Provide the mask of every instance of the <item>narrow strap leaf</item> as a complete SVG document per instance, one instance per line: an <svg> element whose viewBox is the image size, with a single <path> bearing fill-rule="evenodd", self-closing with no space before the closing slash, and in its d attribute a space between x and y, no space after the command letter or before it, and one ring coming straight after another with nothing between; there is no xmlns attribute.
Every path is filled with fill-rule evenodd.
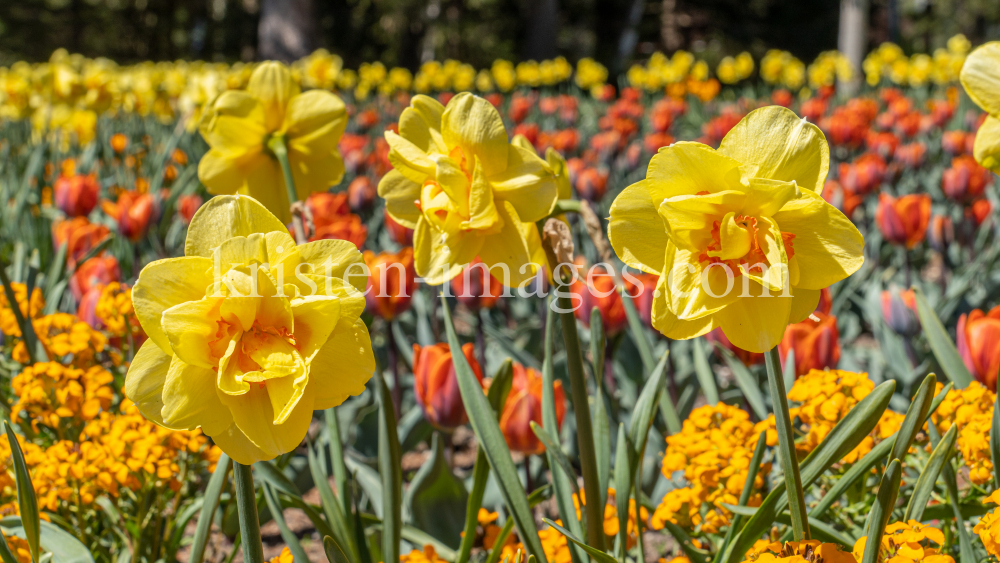
<svg viewBox="0 0 1000 563"><path fill-rule="evenodd" d="M223 452L216 463L216 468L207 485L202 506L193 540L191 554L189 558L190 563L201 563L203 559L209 537L212 520L218 506L222 490L227 481L230 464L230 458Z"/></svg>
<svg viewBox="0 0 1000 563"><path fill-rule="evenodd" d="M10 424L4 420L4 425L11 450L15 472L17 495L22 524L32 557L32 561L38 563L40 551L40 522L38 505L30 475L18 440ZM19 310L16 301L10 301L13 310Z"/></svg>
<svg viewBox="0 0 1000 563"><path fill-rule="evenodd" d="M715 376L708 362L703 338L696 338L693 342L693 361L696 375L706 400L709 405L716 405L719 401L719 395L715 380Z"/></svg>
<svg viewBox="0 0 1000 563"><path fill-rule="evenodd" d="M780 358L777 345L765 355L770 390L775 417L778 440L778 451L788 498L794 539L800 541L810 538L803 485L796 453L794 439L783 376L780 370Z"/></svg>
<svg viewBox="0 0 1000 563"><path fill-rule="evenodd" d="M914 486L913 491L905 512L904 521L914 520L922 521L925 508L930 500L937 479L941 471L950 458L953 451L957 436L957 425L953 424L934 449L918 479Z"/></svg>
<svg viewBox="0 0 1000 563"><path fill-rule="evenodd" d="M379 414L378 433L379 437L378 454L378 463L382 486L383 520L382 547L383 561L398 561L400 549L400 531L402 524L402 483L401 456L394 408L390 392L380 373L376 382L379 393Z"/></svg>
<svg viewBox="0 0 1000 563"><path fill-rule="evenodd" d="M880 482L876 500L871 509L866 526L866 542L861 563L877 563L879 559L879 553L881 549L881 541L890 518L897 498L901 477L901 464L899 459L893 459L887 466Z"/></svg>
<svg viewBox="0 0 1000 563"><path fill-rule="evenodd" d="M955 345L919 287L914 286L914 290L918 316L925 335L934 355L940 364L945 375L960 388L965 388L974 380L959 354Z"/></svg>

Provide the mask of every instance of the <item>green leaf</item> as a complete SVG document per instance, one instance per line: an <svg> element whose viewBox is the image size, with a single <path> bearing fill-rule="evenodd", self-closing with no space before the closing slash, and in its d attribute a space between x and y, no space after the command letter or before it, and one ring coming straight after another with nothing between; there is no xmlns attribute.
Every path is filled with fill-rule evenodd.
<svg viewBox="0 0 1000 563"><path fill-rule="evenodd" d="M913 489L911 497L907 506L903 521L916 520L921 522L925 510L933 492L937 478L944 466L950 458L953 451L957 435L957 425L953 424L932 452L923 471L921 471Z"/></svg>
<svg viewBox="0 0 1000 563"><path fill-rule="evenodd" d="M692 563L705 563L708 559L706 553L694 547L692 540L682 528L670 522L664 522L665 529L678 543L685 554Z"/></svg>
<svg viewBox="0 0 1000 563"><path fill-rule="evenodd" d="M333 537L338 546L351 555L353 561L357 561L359 558L347 518L342 509L342 504L338 502L330 485L327 477L321 470L312 445L307 444L307 452L309 469L320 498L320 503L328 524L331 528Z"/></svg>
<svg viewBox="0 0 1000 563"><path fill-rule="evenodd" d="M887 466L880 482L876 499L868 516L866 528L866 541L862 563L878 563L879 553L881 549L881 540L885 532L885 528L889 521L897 498L901 477L901 464L899 459L893 459Z"/></svg>
<svg viewBox="0 0 1000 563"><path fill-rule="evenodd" d="M265 482L261 485L263 492L264 498L271 515L278 527L280 535L292 554L294 562L308 562L309 560L296 535L289 528L284 518L281 505L277 497L276 488L272 486L269 482Z"/></svg>
<svg viewBox="0 0 1000 563"><path fill-rule="evenodd" d="M664 353L660 360L652 370L634 406L632 415L629 424L629 437L636 450L632 451L636 455L641 454L645 447L646 441L655 416L659 396L665 385L666 371L668 353Z"/></svg>
<svg viewBox="0 0 1000 563"><path fill-rule="evenodd" d="M7 541L7 537L0 537L0 559L2 559L3 563L19 563L15 555L11 551Z"/></svg>
<svg viewBox="0 0 1000 563"><path fill-rule="evenodd" d="M470 423L480 445L485 451L498 485L517 528L519 536L529 552L537 556L542 563L547 563L525 492L498 423L483 392L480 385L463 354L453 354L453 363L462 399L470 419ZM442 299L442 305L449 346L454 350L459 350L461 346L454 328L450 310L446 300ZM398 554L396 559L387 558L383 560L393 561L398 559Z"/></svg>
<svg viewBox="0 0 1000 563"><path fill-rule="evenodd" d="M307 503L300 497L288 495L283 496L278 494L277 498L283 508L295 508L301 510L314 525L319 536L333 536L334 533L332 529L314 505Z"/></svg>
<svg viewBox="0 0 1000 563"><path fill-rule="evenodd" d="M92 554L77 538L53 524L45 521L40 521L40 545L44 550L53 554L53 560L57 563L95 563ZM10 516L0 519L0 528L6 536L16 536L26 540L26 535L20 517Z"/></svg>
<svg viewBox="0 0 1000 563"><path fill-rule="evenodd" d="M217 461L216 468L207 485L201 510L196 529L189 559L190 563L202 563L210 532L212 520L218 506L223 487L227 484L227 477L230 465L230 458L223 452Z"/></svg>
<svg viewBox="0 0 1000 563"><path fill-rule="evenodd" d="M933 352L946 376L959 388L965 388L973 381L972 377L961 358L954 343L923 294L919 287L914 286L918 316L924 333Z"/></svg>
<svg viewBox="0 0 1000 563"><path fill-rule="evenodd" d="M995 400L993 412L993 417L990 430L990 449L991 461L994 468L1000 467L1000 394L998 394ZM1000 488L1000 471L994 471L994 489Z"/></svg>
<svg viewBox="0 0 1000 563"><path fill-rule="evenodd" d="M577 483L575 472L565 454L562 450L561 445L555 441L548 432L534 421L530 421L530 426L533 432L541 441L550 457L563 472L567 479L572 484L574 494L579 496L580 492Z"/></svg>
<svg viewBox="0 0 1000 563"><path fill-rule="evenodd" d="M629 327L630 333L638 351L645 371L648 372L652 371L655 365L655 360L651 344L647 335L645 326L631 296L623 288L622 293L622 301Z"/></svg>
<svg viewBox="0 0 1000 563"><path fill-rule="evenodd" d="M38 505L31 479L20 445L10 423L4 420L4 425L9 442L12 455L16 481L17 495L22 524L25 534L25 538L29 545L33 562L38 562L40 550L40 522ZM12 310L18 310L16 301L10 300Z"/></svg>
<svg viewBox="0 0 1000 563"><path fill-rule="evenodd" d="M839 544L848 548L852 548L855 542L831 526L818 519L813 518L809 518L809 523L810 529L814 536L821 541ZM783 512L777 516L776 522L786 525L791 525L791 520L788 512Z"/></svg>
<svg viewBox="0 0 1000 563"><path fill-rule="evenodd" d="M945 462L943 469L943 478L947 488L949 504L951 505L956 529L959 537L960 555L959 563L975 563L976 559L974 553L970 537L964 521L955 471L950 463ZM928 426L931 444L936 449L941 439L935 425L932 421Z"/></svg>
<svg viewBox="0 0 1000 563"><path fill-rule="evenodd" d="M379 373L376 384L379 391L379 414L378 433L379 437L378 454L378 463L382 486L383 517L382 554L384 561L399 561L400 552L400 529L402 525L402 479L401 456L394 408L389 389ZM455 354L461 356L464 360L464 354Z"/></svg>
<svg viewBox="0 0 1000 563"><path fill-rule="evenodd" d="M770 414L766 406L762 395L760 391L760 385L757 379L743 363L729 350L721 346L716 346L716 348L721 354L724 360L733 373L735 380L758 420L765 420Z"/></svg>
<svg viewBox="0 0 1000 563"><path fill-rule="evenodd" d="M703 338L696 338L693 342L693 358L695 373L707 403L710 405L716 405L719 401L719 397L714 374L708 362Z"/></svg>
<svg viewBox="0 0 1000 563"><path fill-rule="evenodd" d="M605 352L606 348L606 339L604 331L603 321L598 308L594 307L591 311L590 324L590 344L593 370L595 381L595 395L591 414L594 424L594 443L597 462L597 470L600 490L602 494L600 501L602 505L606 504L611 465L610 436L610 425L606 408L603 389L605 376L604 372L606 360Z"/></svg>
<svg viewBox="0 0 1000 563"><path fill-rule="evenodd" d="M331 536L325 536L323 540L324 550L329 563L350 563L353 561L348 558L344 551Z"/></svg>
<svg viewBox="0 0 1000 563"><path fill-rule="evenodd" d="M497 563L502 553L501 547L505 544L513 529L514 525L513 519L508 518L498 534L494 544L494 549L492 549L485 563Z"/></svg>
<svg viewBox="0 0 1000 563"><path fill-rule="evenodd" d="M628 502L633 476L633 447L626 432L624 424L620 422L619 427L614 467L615 479L616 501L617 514L619 522L619 548L618 557L624 561L626 555L627 541Z"/></svg>
<svg viewBox="0 0 1000 563"><path fill-rule="evenodd" d="M904 420L896 434L892 451L889 458L903 460L917 434L921 429L929 411L934 395L937 380L935 374L928 374L918 389L907 410Z"/></svg>
<svg viewBox="0 0 1000 563"><path fill-rule="evenodd" d="M432 536L414 526L403 524L400 533L401 538L415 545L423 546L428 545L432 546L435 550L440 558L450 561L454 561L457 555L455 551ZM368 528L377 531L383 531L383 522L374 515L366 514L361 514L361 519L369 523ZM529 496L529 504L532 497Z"/></svg>
<svg viewBox="0 0 1000 563"><path fill-rule="evenodd" d="M64 242L59 246L55 255L45 276L45 286L43 292L46 301L52 299L55 288L60 281L65 267L68 250L68 243Z"/></svg>
<svg viewBox="0 0 1000 563"><path fill-rule="evenodd" d="M256 463L252 466L256 475L261 481L282 492L289 495L302 496L297 486L289 480L287 476L270 461L262 461Z"/></svg>
<svg viewBox="0 0 1000 563"><path fill-rule="evenodd" d="M0 283L3 287L6 299L15 318L17 324L21 331L22 336L29 359L31 363L47 360L47 354L44 347L38 339L35 333L33 325L30 320L25 318L17 304L18 303L10 281L6 275L4 262L0 260ZM30 294L26 297L30 300Z"/></svg>
<svg viewBox="0 0 1000 563"><path fill-rule="evenodd" d="M408 489L405 504L409 508L410 522L445 544L458 547L465 522L464 512L467 506L469 496L462 481L453 474L444 454L444 445L440 433L435 433L432 439L430 459L423 464L413 478Z"/></svg>
<svg viewBox="0 0 1000 563"><path fill-rule="evenodd" d="M748 469L748 473L741 494L739 501L739 507L746 507L751 497L753 490L753 486L758 472L761 466L762 458L767 447L766 438L766 432L761 432L756 445ZM742 524L744 516L737 513L735 509L730 509L735 512L721 546L717 552L713 562L717 563L737 532L740 528Z"/></svg>
<svg viewBox="0 0 1000 563"><path fill-rule="evenodd" d="M837 423L827 436L800 464L802 484L804 488L809 486L832 465L838 462L861 442L875 427L887 407L895 388L895 381L886 381L876 387ZM784 485L782 481L770 492L739 534L729 546L725 555L720 561L731 563L738 563L753 544L774 522L778 514L789 505Z"/></svg>
<svg viewBox="0 0 1000 563"><path fill-rule="evenodd" d="M768 379L778 437L778 455L782 469L788 497L793 531L793 538L798 542L810 538L803 485L798 462L783 376L778 348L774 346L765 356Z"/></svg>
<svg viewBox="0 0 1000 563"><path fill-rule="evenodd" d="M585 550L597 563L618 563L615 558L602 551L588 545L568 530L554 522L548 519L543 519L544 522L555 529L567 538L569 541Z"/></svg>

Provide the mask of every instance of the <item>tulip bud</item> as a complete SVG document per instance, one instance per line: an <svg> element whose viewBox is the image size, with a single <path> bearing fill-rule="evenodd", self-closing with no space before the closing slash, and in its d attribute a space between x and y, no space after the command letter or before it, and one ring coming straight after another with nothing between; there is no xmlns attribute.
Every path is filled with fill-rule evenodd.
<svg viewBox="0 0 1000 563"><path fill-rule="evenodd" d="M373 185L369 178L365 176L359 176L350 183L347 190L348 196L348 202L351 209L356 212L366 210L372 206L376 193L375 185Z"/></svg>
<svg viewBox="0 0 1000 563"><path fill-rule="evenodd" d="M95 287L102 287L110 283L120 281L121 273L117 259L109 255L100 255L89 259L78 267L69 281L69 286L74 298L80 301L86 293Z"/></svg>
<svg viewBox="0 0 1000 563"><path fill-rule="evenodd" d="M514 362L512 388L502 411L500 427L510 450L527 455L543 453L546 449L531 429L531 422L542 425L542 375L537 371ZM558 429L546 429L557 434L566 414L565 394L560 380L554 380L554 398Z"/></svg>
<svg viewBox="0 0 1000 563"><path fill-rule="evenodd" d="M648 327L652 328L652 309L657 285L659 280L659 276L654 274L642 273L634 274L625 270L623 273L623 279L626 291L633 300L635 307L638 311L643 321Z"/></svg>
<svg viewBox="0 0 1000 563"><path fill-rule="evenodd" d="M177 209L179 214L185 223L189 225L194 215L201 206L204 200L198 194L190 194L179 197L177 201Z"/></svg>
<svg viewBox="0 0 1000 563"><path fill-rule="evenodd" d="M379 316L386 320L390 320L409 309L415 285L415 273L413 261L413 249L407 246L398 253L383 252L377 255L370 251L365 251L364 258L370 272L366 294L366 311Z"/></svg>
<svg viewBox="0 0 1000 563"><path fill-rule="evenodd" d="M60 176L56 181L53 188L55 204L68 216L72 217L87 216L97 204L99 191L99 185L94 175L83 175L73 174L69 176Z"/></svg>
<svg viewBox="0 0 1000 563"><path fill-rule="evenodd" d="M990 179L990 172L978 164L971 155L962 155L953 158L950 167L942 173L942 189L949 198L958 201L962 201L981 197Z"/></svg>
<svg viewBox="0 0 1000 563"><path fill-rule="evenodd" d="M903 245L911 249L924 239L930 218L931 198L924 194L915 194L894 198L884 193L879 195L879 201L876 211L876 222L885 239L891 243Z"/></svg>
<svg viewBox="0 0 1000 563"><path fill-rule="evenodd" d="M137 191L124 191L119 194L117 202L103 201L102 206L103 211L117 221L119 232L133 242L140 240L147 232L150 222L155 221L159 213L157 202L150 194Z"/></svg>
<svg viewBox="0 0 1000 563"><path fill-rule="evenodd" d="M575 315L585 326L589 327L591 311L596 307L601 315L606 335L610 338L620 332L627 322L623 305L612 272L594 266L587 271L585 278L578 275L569 288L574 304L579 300L580 305L575 308Z"/></svg>
<svg viewBox="0 0 1000 563"><path fill-rule="evenodd" d="M86 217L77 217L71 220L59 221L53 224L52 230L53 242L57 248L63 244L67 244L67 266L72 269L76 267L76 262L81 259L95 246L108 236L110 230L104 225L90 223Z"/></svg>
<svg viewBox="0 0 1000 563"><path fill-rule="evenodd" d="M916 309L915 295L913 289L901 291L897 288L881 292L881 307L883 318L888 326L895 332L902 336L914 336L920 332L920 325Z"/></svg>
<svg viewBox="0 0 1000 563"><path fill-rule="evenodd" d="M414 393L426 419L435 427L450 431L468 422L468 418L461 396L449 346L445 342L422 348L418 345L413 346ZM480 366L474 356L474 346L470 343L462 346L462 351L478 381L482 384L482 375Z"/></svg>
<svg viewBox="0 0 1000 563"><path fill-rule="evenodd" d="M1000 305L985 313L977 308L967 314L962 314L959 319L956 332L956 344L958 351L966 366L974 377L992 391L996 391L998 369L1000 369Z"/></svg>
<svg viewBox="0 0 1000 563"><path fill-rule="evenodd" d="M952 221L950 217L943 215L936 215L931 218L927 234L927 240L932 249L940 253L946 252L947 248L955 239L955 234Z"/></svg>
<svg viewBox="0 0 1000 563"><path fill-rule="evenodd" d="M796 375L803 375L813 369L835 368L840 358L839 332L837 328L835 316L818 313L813 313L810 317L803 321L788 326L779 345L779 353L783 360L787 358L789 351L794 350Z"/></svg>
<svg viewBox="0 0 1000 563"><path fill-rule="evenodd" d="M451 290L460 303L472 310L487 309L494 307L498 299L503 295L504 287L489 271L488 266L477 257L463 269L462 273L449 280Z"/></svg>
<svg viewBox="0 0 1000 563"><path fill-rule="evenodd" d="M957 130L943 132L941 141L943 151L952 155L960 155L966 152L966 139L967 133L963 131Z"/></svg>

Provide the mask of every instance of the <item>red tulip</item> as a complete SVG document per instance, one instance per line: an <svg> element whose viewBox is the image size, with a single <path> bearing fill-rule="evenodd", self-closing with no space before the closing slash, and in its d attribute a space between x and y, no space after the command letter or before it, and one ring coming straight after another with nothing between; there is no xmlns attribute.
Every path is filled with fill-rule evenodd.
<svg viewBox="0 0 1000 563"><path fill-rule="evenodd" d="M502 412L500 426L510 450L526 454L540 454L545 451L545 447L533 432L530 423L542 424L542 375L532 368L527 368L515 362L513 366L514 371L512 387ZM560 380L554 380L554 399L556 410L557 423L560 429L566 412L564 391ZM554 429L547 429L552 433Z"/></svg>
<svg viewBox="0 0 1000 563"><path fill-rule="evenodd" d="M896 288L882 292L880 299L883 318L888 326L895 332L903 336L913 336L919 333L920 325L916 307L915 294L912 289L902 291Z"/></svg>
<svg viewBox="0 0 1000 563"><path fill-rule="evenodd" d="M366 210L371 207L376 195L376 187L367 176L359 176L350 183L347 190L349 207L354 211L361 211Z"/></svg>
<svg viewBox="0 0 1000 563"><path fill-rule="evenodd" d="M116 202L111 202L106 200L102 202L102 208L105 213L117 221L119 232L131 241L136 242L146 235L150 222L155 221L158 211L157 203L151 194L136 190L120 192Z"/></svg>
<svg viewBox="0 0 1000 563"><path fill-rule="evenodd" d="M992 391L996 391L998 369L1000 369L1000 305L985 313L977 308L971 312L960 316L957 327L957 348L966 366L976 379Z"/></svg>
<svg viewBox="0 0 1000 563"><path fill-rule="evenodd" d="M366 310L389 321L409 309L415 285L415 272L413 262L413 248L407 247L397 253L383 252L377 255L370 251L364 251L364 258L370 272L366 294Z"/></svg>
<svg viewBox="0 0 1000 563"><path fill-rule="evenodd" d="M949 198L959 201L981 197L990 180L991 174L987 169L979 165L971 155L963 155L952 158L951 166L942 173L942 189Z"/></svg>
<svg viewBox="0 0 1000 563"><path fill-rule="evenodd" d="M477 310L485 308L492 308L503 294L504 290L503 284L490 273L486 264L477 257L473 262L466 266L461 274L450 279L450 288L460 303L473 310Z"/></svg>
<svg viewBox="0 0 1000 563"><path fill-rule="evenodd" d="M623 304L612 273L595 266L586 271L586 275L578 276L569 288L574 304L578 298L581 305L575 308L575 315L585 326L589 327L591 314L594 308L598 309L602 318L605 332L609 337L617 334L625 325L627 321Z"/></svg>
<svg viewBox="0 0 1000 563"><path fill-rule="evenodd" d="M603 197L606 190L608 175L607 171L600 171L594 168L587 167L576 175L575 185L577 194L582 198L592 202L600 201Z"/></svg>
<svg viewBox="0 0 1000 563"><path fill-rule="evenodd" d="M899 198L894 198L886 194L880 194L878 206L876 210L876 221L885 239L894 244L903 244L908 248L912 248L924 239L930 217L931 199L928 195L920 194L907 195Z"/></svg>
<svg viewBox="0 0 1000 563"><path fill-rule="evenodd" d="M946 152L952 155L960 155L966 152L966 147L967 143L966 138L968 134L964 131L958 130L953 131L947 131L942 133L942 149Z"/></svg>
<svg viewBox="0 0 1000 563"><path fill-rule="evenodd" d="M413 345L414 392L418 403L426 419L435 427L447 430L452 430L468 422L468 417L462 400L452 359L452 353L447 343L441 343L422 348L418 345ZM482 384L481 368L474 356L474 348L472 344L464 344L461 349L478 381Z"/></svg>
<svg viewBox="0 0 1000 563"><path fill-rule="evenodd" d="M827 180L824 185L822 193L822 197L829 203L841 211L849 218L853 215L854 211L864 200L863 196L845 188L841 183L835 180Z"/></svg>
<svg viewBox="0 0 1000 563"><path fill-rule="evenodd" d="M796 375L803 375L813 369L835 368L840 358L839 332L837 328L835 316L818 313L814 313L804 321L787 326L783 337L779 344L779 353L783 360L787 359L789 351L794 350Z"/></svg>
<svg viewBox="0 0 1000 563"><path fill-rule="evenodd" d="M69 286L75 299L81 300L86 293L95 287L107 285L112 282L120 281L121 273L117 259L109 255L101 255L89 259L78 267L69 281Z"/></svg>
<svg viewBox="0 0 1000 563"><path fill-rule="evenodd" d="M190 223L194 215L203 203L203 199L197 194L181 195L177 201L177 209L179 214L187 225Z"/></svg>
<svg viewBox="0 0 1000 563"><path fill-rule="evenodd" d="M856 194L865 195L873 191L880 186L885 178L887 168L885 160L880 156L874 153L865 153L850 163L841 163L839 167L839 180L844 187Z"/></svg>
<svg viewBox="0 0 1000 563"><path fill-rule="evenodd" d="M53 188L53 193L56 206L70 217L88 216L97 204L99 191L99 184L95 175L80 175L75 173L70 175L62 175L56 181Z"/></svg>
<svg viewBox="0 0 1000 563"><path fill-rule="evenodd" d="M67 244L67 266L71 268L75 267L77 261L81 259L95 246L105 239L109 234L109 229L103 225L90 223L85 217L76 217L71 220L59 221L53 224L52 230L53 242L57 248L63 244Z"/></svg>

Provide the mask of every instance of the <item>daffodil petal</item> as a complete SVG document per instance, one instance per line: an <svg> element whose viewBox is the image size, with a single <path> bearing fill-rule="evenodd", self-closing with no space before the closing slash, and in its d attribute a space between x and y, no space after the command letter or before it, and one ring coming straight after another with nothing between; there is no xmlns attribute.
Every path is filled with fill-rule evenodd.
<svg viewBox="0 0 1000 563"><path fill-rule="evenodd" d="M416 273L429 285L439 285L449 280L459 273L465 265L472 261L479 253L483 245L484 237L474 231L460 232L450 235L433 227L425 217L421 216L414 234L414 262Z"/></svg>
<svg viewBox="0 0 1000 563"><path fill-rule="evenodd" d="M985 111L994 116L1000 116L1000 71L1000 42L988 42L973 50L965 60L960 75L960 80L971 99Z"/></svg>
<svg viewBox="0 0 1000 563"><path fill-rule="evenodd" d="M482 230L491 229L500 219L494 199L493 189L486 179L478 160L473 173L472 181L469 187L469 213L470 217L467 225L467 229Z"/></svg>
<svg viewBox="0 0 1000 563"><path fill-rule="evenodd" d="M770 217L779 211L785 204L799 196L800 190L795 182L788 182L763 178L749 178L749 187L742 211L745 215Z"/></svg>
<svg viewBox="0 0 1000 563"><path fill-rule="evenodd" d="M285 186L283 174L277 161L269 156L254 160L252 168L248 169L246 173L246 183L239 193L240 195L249 196L261 204L269 211L284 225L291 224L290 204Z"/></svg>
<svg viewBox="0 0 1000 563"><path fill-rule="evenodd" d="M345 170L342 158L335 150L331 152L307 158L290 155L290 165L293 175L293 179L299 200L306 200L312 193L325 192L330 188L340 183L343 177Z"/></svg>
<svg viewBox="0 0 1000 563"><path fill-rule="evenodd" d="M531 260L533 252L528 243L520 226L522 222L518 216L512 202L506 201L496 207L503 222L503 227L500 232L486 237L479 251L479 257L490 269L494 277L506 285L513 287L517 287L534 276L539 265L532 264ZM532 228L537 228L532 224L527 224ZM505 279L508 272L510 279Z"/></svg>
<svg viewBox="0 0 1000 563"><path fill-rule="evenodd" d="M346 108L343 102L333 93L323 90L314 89L293 97L287 107L283 127L290 156L295 155L306 159L310 158L329 157L331 153L336 154L337 146L347 124Z"/></svg>
<svg viewBox="0 0 1000 563"><path fill-rule="evenodd" d="M268 454L251 441L241 429L234 422L221 433L210 435L215 443L234 461L246 465L250 465L256 462L272 459L280 454Z"/></svg>
<svg viewBox="0 0 1000 563"><path fill-rule="evenodd" d="M250 77L246 91L260 101L266 117L265 123L268 131L277 131L284 120L286 109L290 101L300 93L300 88L291 75L290 69L280 62L268 61L259 64L254 70Z"/></svg>
<svg viewBox="0 0 1000 563"><path fill-rule="evenodd" d="M267 390L257 385L251 385L250 390L245 394L237 396L221 396L222 401L229 409L237 426L269 459L296 449L306 435L313 411L313 397L309 392L304 393L283 424L274 424L274 410Z"/></svg>
<svg viewBox="0 0 1000 563"><path fill-rule="evenodd" d="M378 187L378 195L385 200L386 209L391 217L406 228L414 229L420 217L420 211L417 204L420 198L421 185L407 178L397 170L392 169L380 181Z"/></svg>
<svg viewBox="0 0 1000 563"><path fill-rule="evenodd" d="M739 291L735 275L725 264L710 265L699 262L697 254L687 249L679 248L671 244L666 251L664 274L665 282L658 289L665 293L667 303L673 315L683 320L696 320L712 314L724 308L736 300Z"/></svg>
<svg viewBox="0 0 1000 563"><path fill-rule="evenodd" d="M227 156L238 157L250 150L259 149L262 145L266 133L264 109L258 100L245 91L229 90L220 95L207 110L200 126L200 132L210 146Z"/></svg>
<svg viewBox="0 0 1000 563"><path fill-rule="evenodd" d="M144 267L132 292L133 307L140 324L152 342L160 348L163 353L173 355L170 343L161 325L161 318L164 311L178 304L202 299L206 291L214 282L212 260L198 256L162 259L151 263Z"/></svg>
<svg viewBox="0 0 1000 563"><path fill-rule="evenodd" d="M239 159L225 156L222 152L212 149L202 157L198 165L198 176L202 183L214 194L234 194L244 185L245 179Z"/></svg>
<svg viewBox="0 0 1000 563"><path fill-rule="evenodd" d="M195 214L189 226L185 246L185 253L188 257L197 256L213 258L213 250L229 239L235 236L247 236L254 233L266 233L274 231L288 232L286 226L261 203L252 198L243 196L219 196L206 201Z"/></svg>
<svg viewBox="0 0 1000 563"><path fill-rule="evenodd" d="M360 395L365 389L365 385L374 374L375 366L370 337L365 323L359 318L354 321L341 317L330 337L314 357L310 366L309 386L313 389L315 396L314 409L321 410L341 405L348 397Z"/></svg>
<svg viewBox="0 0 1000 563"><path fill-rule="evenodd" d="M608 238L617 255L625 264L648 273L658 274L663 270L665 249L670 240L667 234L664 222L657 212L658 203L655 205L648 190L648 180L643 180L625 188L615 199L611 206L608 230Z"/></svg>
<svg viewBox="0 0 1000 563"><path fill-rule="evenodd" d="M817 309L821 295L821 290L813 290L793 287L791 291L792 295L792 303L790 311L788 323L793 324L803 321Z"/></svg>
<svg viewBox="0 0 1000 563"><path fill-rule="evenodd" d="M297 246L298 253L300 257L301 263L310 265L299 270L303 274L311 274L338 279L350 284L360 292L364 292L367 287L368 277L365 273L363 256L350 241L324 239L307 243Z"/></svg>
<svg viewBox="0 0 1000 563"><path fill-rule="evenodd" d="M274 415L273 424L278 425L283 424L287 421L299 404L305 392L309 377L304 374L298 377L288 376L267 381L266 387Z"/></svg>
<svg viewBox="0 0 1000 563"><path fill-rule="evenodd" d="M484 171L494 191L494 198L512 203L524 222L535 222L549 215L556 204L559 188L554 175L547 163L531 151L515 146L508 146L507 167L503 171L491 174L484 164Z"/></svg>
<svg viewBox="0 0 1000 563"><path fill-rule="evenodd" d="M295 301L290 308L295 320L295 332L296 344L304 359L309 362L322 346L326 343L338 322L341 316L341 303L339 298L318 295L304 297Z"/></svg>
<svg viewBox="0 0 1000 563"><path fill-rule="evenodd" d="M714 223L732 212L740 210L743 206L746 196L744 192L736 190L729 190L700 195L687 194L669 197L660 204L658 211L670 239L675 245L694 251L703 251L712 241L712 232Z"/></svg>
<svg viewBox="0 0 1000 563"><path fill-rule="evenodd" d="M790 243L799 271L799 278L796 286L806 289L821 289L845 278L860 269L864 261L863 251L864 239L853 223L816 193L804 190L800 192L807 197L803 205L789 206L775 214L773 218L780 230L795 235Z"/></svg>
<svg viewBox="0 0 1000 563"><path fill-rule="evenodd" d="M764 288L756 282L750 282L748 294L752 297L740 297L715 314L714 318L728 339L737 347L751 352L762 353L776 346L781 339L788 324L793 297L781 297L779 292L770 292L768 296L763 296Z"/></svg>
<svg viewBox="0 0 1000 563"><path fill-rule="evenodd" d="M174 355L162 391L162 418L164 426L175 430L189 430L200 426L210 435L223 432L232 422L231 416L219 399L216 389L216 375L213 370L187 364Z"/></svg>
<svg viewBox="0 0 1000 563"><path fill-rule="evenodd" d="M981 165L991 170L995 173L1000 174L1000 119L993 116L988 116L980 127L976 134L974 145L974 157Z"/></svg>
<svg viewBox="0 0 1000 563"><path fill-rule="evenodd" d="M399 133L425 152L439 152L443 154L447 153L446 147L439 146L432 131L436 132L440 137L441 119L445 108L437 100L425 95L417 95L412 98L409 106L401 113L399 121Z"/></svg>
<svg viewBox="0 0 1000 563"><path fill-rule="evenodd" d="M129 366L123 389L125 396L134 403L142 414L147 418L158 424L163 425L161 410L163 406L162 391L171 362L172 356L165 353L153 340L147 340L140 348Z"/></svg>
<svg viewBox="0 0 1000 563"><path fill-rule="evenodd" d="M162 326L174 355L179 356L186 363L205 368L217 367L217 359L212 357L210 343L217 338L220 310L224 298L204 298L198 301L192 301L173 306L162 313Z"/></svg>
<svg viewBox="0 0 1000 563"><path fill-rule="evenodd" d="M661 274L654 295L651 313L653 327L667 337L676 340L690 339L710 332L715 327L713 315L709 315L693 320L684 320L677 317L670 309L667 303L667 293L666 288L667 278L666 274Z"/></svg>
<svg viewBox="0 0 1000 563"><path fill-rule="evenodd" d="M646 185L654 204L658 207L664 199L685 195L694 195L704 193L713 193L726 190L742 190L740 183L741 174L738 162L704 144L692 142L679 142L661 149L651 160L647 172Z"/></svg>
<svg viewBox="0 0 1000 563"><path fill-rule="evenodd" d="M429 177L433 177L435 170L435 163L424 151L407 139L391 131L386 131L384 136L390 147L388 158L394 169L410 180L420 185Z"/></svg>
<svg viewBox="0 0 1000 563"><path fill-rule="evenodd" d="M441 133L447 147L461 147L468 159L477 157L481 162L488 177L503 172L508 166L508 136L500 114L492 104L484 99L467 92L463 92L453 97L444 110L441 120Z"/></svg>
<svg viewBox="0 0 1000 563"><path fill-rule="evenodd" d="M790 182L794 181L802 188L821 193L829 168L829 150L825 137L820 129L786 108L779 106L768 106L750 112L725 136L718 151L740 162L746 179L757 177Z"/></svg>

